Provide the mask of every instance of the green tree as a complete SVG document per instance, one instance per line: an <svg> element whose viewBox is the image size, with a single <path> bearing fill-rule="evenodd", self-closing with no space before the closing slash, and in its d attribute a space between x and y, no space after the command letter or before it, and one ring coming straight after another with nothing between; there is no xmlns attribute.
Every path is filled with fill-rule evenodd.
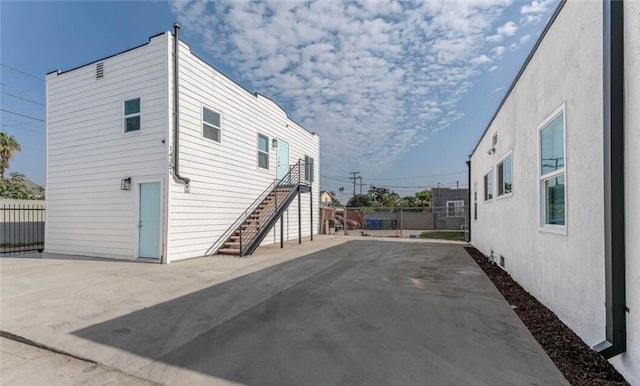
<svg viewBox="0 0 640 386"><path fill-rule="evenodd" d="M432 195L430 190L426 189L422 191L420 191L415 193L415 198L416 206L429 206L430 204Z"/></svg>
<svg viewBox="0 0 640 386"><path fill-rule="evenodd" d="M15 138L16 137L11 136L4 132L0 132L0 175L3 179L4 177L5 170L9 168L9 162L14 153L21 151L21 147Z"/></svg>
<svg viewBox="0 0 640 386"><path fill-rule="evenodd" d="M368 207L372 206L372 201L370 196L365 194L357 194L353 196L352 196L350 200L348 201L347 206L350 207Z"/></svg>
<svg viewBox="0 0 640 386"><path fill-rule="evenodd" d="M342 206L342 205L338 199L336 197L335 193L332 191L329 192L329 193L331 197L331 204L333 207Z"/></svg>
<svg viewBox="0 0 640 386"><path fill-rule="evenodd" d="M401 206L404 207L408 208L417 206L416 203L416 197L414 196L404 196L406 197L402 197Z"/></svg>
<svg viewBox="0 0 640 386"><path fill-rule="evenodd" d="M33 199L34 197L32 193L26 184L24 175L16 172L10 173L10 178L0 178L0 198L19 199Z"/></svg>
<svg viewBox="0 0 640 386"><path fill-rule="evenodd" d="M373 206L382 207L396 207L401 203L401 199L399 195L388 188L382 187L371 186L368 192L368 194L372 200Z"/></svg>

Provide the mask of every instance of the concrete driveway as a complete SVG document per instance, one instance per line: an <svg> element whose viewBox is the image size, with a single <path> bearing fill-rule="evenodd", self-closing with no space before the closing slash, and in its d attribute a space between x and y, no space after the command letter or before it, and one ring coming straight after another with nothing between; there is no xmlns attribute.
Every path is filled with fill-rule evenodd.
<svg viewBox="0 0 640 386"><path fill-rule="evenodd" d="M287 385L314 384L437 385L567 384L563 377L505 301L460 245L366 240L343 243L343 237L306 244L308 248L336 245L298 258L290 251L273 249L248 259L211 258L193 260L166 266L87 259L0 259L2 330L154 382L176 385L211 384ZM309 250L297 249L300 255Z"/></svg>

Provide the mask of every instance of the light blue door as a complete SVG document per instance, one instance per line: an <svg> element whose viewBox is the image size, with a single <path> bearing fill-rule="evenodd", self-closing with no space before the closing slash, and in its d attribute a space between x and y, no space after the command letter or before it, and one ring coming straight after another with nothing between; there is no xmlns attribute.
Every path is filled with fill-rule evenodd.
<svg viewBox="0 0 640 386"><path fill-rule="evenodd" d="M278 140L277 157L277 179L280 180L289 172L289 144L281 139Z"/></svg>
<svg viewBox="0 0 640 386"><path fill-rule="evenodd" d="M160 247L160 194L161 190L159 181L152 183L144 183L140 184L139 219L139 257L146 258L159 259L160 255L159 251Z"/></svg>

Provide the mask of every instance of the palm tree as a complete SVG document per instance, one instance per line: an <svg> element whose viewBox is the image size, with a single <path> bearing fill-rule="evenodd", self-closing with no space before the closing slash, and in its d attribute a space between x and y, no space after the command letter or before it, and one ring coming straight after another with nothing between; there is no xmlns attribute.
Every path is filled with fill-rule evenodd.
<svg viewBox="0 0 640 386"><path fill-rule="evenodd" d="M342 202L343 195L344 187L340 187L339 190L339 191L341 195L341 200Z"/></svg>
<svg viewBox="0 0 640 386"><path fill-rule="evenodd" d="M9 161L12 157L13 153L21 151L21 147L15 138L16 137L11 136L4 132L0 132L0 174L3 179L5 170L9 168Z"/></svg>

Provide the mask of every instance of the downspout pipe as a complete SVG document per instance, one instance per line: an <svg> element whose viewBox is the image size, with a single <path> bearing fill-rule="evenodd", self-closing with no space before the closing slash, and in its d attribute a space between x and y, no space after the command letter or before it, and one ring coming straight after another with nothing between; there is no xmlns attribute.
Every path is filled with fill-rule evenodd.
<svg viewBox="0 0 640 386"><path fill-rule="evenodd" d="M624 8L623 1L605 0L603 4L603 77L604 165L604 209L606 312L606 340L595 346L595 350L608 359L626 351L626 311L625 262L625 249L624 144Z"/></svg>
<svg viewBox="0 0 640 386"><path fill-rule="evenodd" d="M471 242L471 217L472 219L471 213L471 209L473 205L472 198L471 173L471 159L469 159L466 163L468 167L468 204L469 202L468 207L466 215L467 215L467 227L468 231L467 242Z"/></svg>
<svg viewBox="0 0 640 386"><path fill-rule="evenodd" d="M179 23L173 23L174 31L174 63L173 73L174 87L173 91L174 115L173 140L173 174L174 178L177 182L181 182L185 184L185 191L188 191L190 179L179 174L179 94L179 31L181 27Z"/></svg>

